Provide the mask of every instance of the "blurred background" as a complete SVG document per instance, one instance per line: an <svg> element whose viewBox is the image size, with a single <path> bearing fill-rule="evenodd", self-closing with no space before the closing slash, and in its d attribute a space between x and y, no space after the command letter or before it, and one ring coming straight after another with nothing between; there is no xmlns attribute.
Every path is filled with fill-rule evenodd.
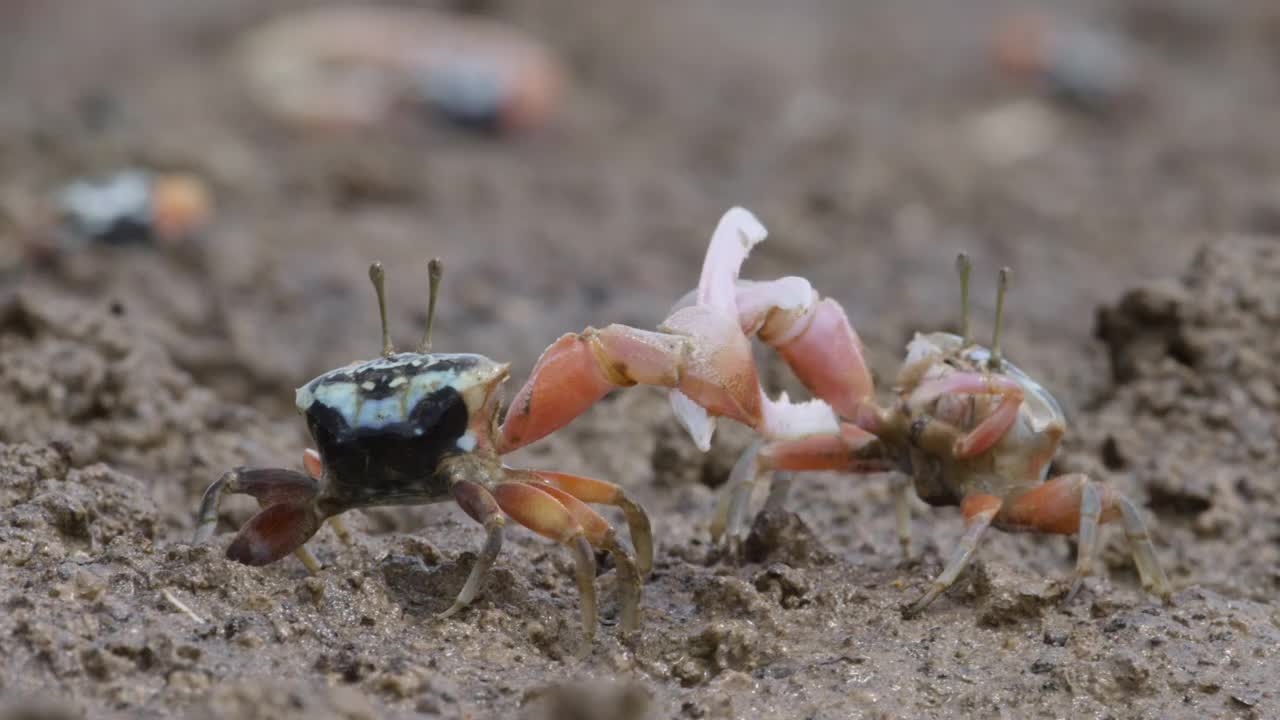
<svg viewBox="0 0 1280 720"><path fill-rule="evenodd" d="M225 714L275 701L237 689L237 675L287 667L289 681L355 685L379 708L453 707L444 697L511 712L562 671L559 646L575 597L544 543L523 536L510 544L498 607L516 606L548 623L531 631L517 613L435 621L420 607L450 595L478 532L450 507L372 512L355 524L366 544L341 552L355 582L323 577L327 613L297 608L301 567L236 575L212 551L185 547L198 494L226 468L243 464L294 465L305 440L292 390L320 372L379 351L377 312L365 269L375 259L387 265L392 334L403 347L417 339L426 315L427 259L446 262L434 348L511 360L514 385L559 334L617 322L652 328L695 282L710 233L728 206L749 207L772 233L747 262L745 277L803 276L847 309L884 387L912 331L957 328L956 251L975 258L975 333L989 333L997 268L1014 268L1005 334L1008 355L1055 392L1076 422L1060 470L1087 470L1115 482L1158 515L1157 543L1179 588L1201 584L1234 598L1273 599L1279 515L1230 469L1212 477L1151 448L1186 385L1161 385L1172 400L1155 414L1146 388L1130 406L1095 335L1099 310L1131 289L1182 273L1201 246L1267 248L1280 229L1280 9L1273 0L1077 2L539 0L338 3L273 0L0 0L0 472L11 478L69 477L101 460L94 501L108 503L73 544L53 509L46 542L0 523L12 582L58 586L91 571L153 588L169 583L226 628L197 642L196 659L129 673L99 659L94 639L68 638L68 667L46 661L88 706L171 712L213 687ZM752 587L706 563L705 520L745 434L726 427L720 449L703 458L672 427L660 393L635 390L602 404L516 461L597 475L627 484L663 526L666 563L646 592L657 626L640 649L617 648L602 673L637 671L663 688L650 694L660 715L741 717L740 695L787 716L789 683L817 683L835 694L799 693L839 718L850 686L868 712L912 713L966 696L980 715L1000 687L1012 712L1071 703L1072 683L1000 663L1038 660L1054 629L1011 630L1003 660L968 660L939 649L938 666L969 684L943 691L914 655L935 631L897 621L893 604L930 574L960 528L954 514L916 509L922 564L899 566L884 486L831 477L798 488L792 504L844 564L805 570L808 587L837 587L841 612L738 637L746 651L697 624ZM1263 439L1249 463L1275 455L1275 383L1249 386L1251 414L1232 413L1235 376L1221 379L1227 409L1179 428L1178 447L1240 447L1233 418ZM989 544L997 569L983 582L1022 587L1066 572L1072 555L1060 539L1000 537ZM1181 678L1164 665L1117 665L1095 663L1094 710L1137 691L1112 677ZM854 658L786 666L787 652L764 652L793 631L796 657L825 653L828 637L843 637ZM1142 309L1113 322L1109 342L1191 316ZM1118 587L1137 587L1122 542L1113 537L1104 556ZM884 662L909 680L887 680L855 650L882 629ZM1267 298L1271 271L1247 262L1197 266L1220 281L1255 271ZM403 694L383 681L427 656L442 658ZM974 620L952 605L945 643L968 644ZM796 384L762 353L766 383L774 391ZM136 612L158 624L184 622L161 603ZM398 584L397 554L418 558L411 581ZM242 609L263 596L284 609L274 616ZM0 501L17 514L43 485ZM1092 606L1098 625L1135 604ZM369 589L410 622L370 610ZM1182 690L1160 687L1153 704L1181 702ZM243 522L252 505L228 503L230 521ZM757 651L796 675L769 675ZM996 684L969 683L968 662ZM417 648L410 659L392 657L398 642ZM1254 363L1269 368L1270 334ZM259 644L231 640L246 626ZM118 557L98 554L116 536Z"/></svg>
<svg viewBox="0 0 1280 720"><path fill-rule="evenodd" d="M9 2L0 8L0 206L7 286L27 281L95 300L114 299L169 332L173 353L199 380L248 403L290 401L272 390L364 354L376 345L376 320L363 269L371 258L389 263L392 312L400 338L413 337L422 318L426 259L437 254L448 263L439 345L514 359L517 377L556 334L613 320L650 327L694 280L706 239L723 209L737 203L755 211L774 235L747 267L747 275L802 274L843 304L870 344L896 357L907 329L954 323L951 257L958 248L974 253L981 289L1004 264L1017 271L1010 323L1035 350L1088 338L1094 306L1136 282L1182 268L1193 246L1225 231L1271 230L1280 224L1280 139L1273 131L1279 106L1280 13L1266 1L1214 5L1184 0L1114 3L597 2L473 0L401 5L445 14L405 20L369 3L327 13L314 2ZM37 210L77 180L105 182L127 169L183 174L207 195L204 222L177 242L112 243L48 237L50 218ZM525 85L550 82L556 85L524 122L494 120ZM456 42L461 51L438 59L422 47ZM979 310L990 310L993 292L978 291ZM481 117L458 122L470 101Z"/></svg>

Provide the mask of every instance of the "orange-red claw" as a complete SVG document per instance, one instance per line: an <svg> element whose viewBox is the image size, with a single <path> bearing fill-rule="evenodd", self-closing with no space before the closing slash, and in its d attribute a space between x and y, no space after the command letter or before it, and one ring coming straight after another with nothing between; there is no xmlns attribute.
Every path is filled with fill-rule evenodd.
<svg viewBox="0 0 1280 720"><path fill-rule="evenodd" d="M565 334L547 348L537 362L529 378L512 401L502 425L499 452L505 453L533 442L565 425L616 386L602 373L585 335Z"/></svg>

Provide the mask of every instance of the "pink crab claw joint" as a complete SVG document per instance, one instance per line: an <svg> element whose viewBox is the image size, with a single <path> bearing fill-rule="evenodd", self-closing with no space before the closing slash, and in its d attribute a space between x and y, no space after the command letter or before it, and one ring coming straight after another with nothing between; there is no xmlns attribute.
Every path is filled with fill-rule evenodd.
<svg viewBox="0 0 1280 720"><path fill-rule="evenodd" d="M278 18L248 33L240 56L250 90L263 107L285 122L306 128L371 128L386 125L399 111L427 108L468 126L503 131L531 129L545 124L556 108L565 83L562 69L545 46L512 27L480 18L452 16L417 8L362 5L312 8Z"/></svg>
<svg viewBox="0 0 1280 720"><path fill-rule="evenodd" d="M762 225L746 210L734 207L723 216L712 237L693 302L676 308L654 333L617 324L561 337L539 359L528 383L518 392L503 423L499 447L505 452L533 442L562 426L613 389L639 384L662 386L673 390L671 398L677 417L701 447L708 448L716 417L725 417L765 432L785 437L837 430L836 415L824 403L791 403L785 396L773 401L764 396L759 385L749 337L743 332L737 306L738 272L750 249L767 235Z"/></svg>

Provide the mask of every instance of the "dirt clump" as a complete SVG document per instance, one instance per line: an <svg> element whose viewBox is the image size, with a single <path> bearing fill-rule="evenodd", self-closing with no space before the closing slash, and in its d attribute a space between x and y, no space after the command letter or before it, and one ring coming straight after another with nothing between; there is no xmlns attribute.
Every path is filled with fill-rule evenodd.
<svg viewBox="0 0 1280 720"><path fill-rule="evenodd" d="M1160 520L1157 531L1170 551L1166 561L1175 579L1194 577L1198 583L1228 595L1268 602L1280 591L1280 486L1273 475L1280 462L1280 428L1275 421L1280 404L1280 371L1273 360L1280 352L1280 297L1274 290L1280 272L1280 248L1271 237L1233 237L1202 249L1180 279L1131 290L1116 304L1098 312L1098 334L1110 351L1117 384L1084 433L1102 448L1101 459L1115 473L1131 476ZM1229 565L1216 561L1225 554L1235 559Z"/></svg>

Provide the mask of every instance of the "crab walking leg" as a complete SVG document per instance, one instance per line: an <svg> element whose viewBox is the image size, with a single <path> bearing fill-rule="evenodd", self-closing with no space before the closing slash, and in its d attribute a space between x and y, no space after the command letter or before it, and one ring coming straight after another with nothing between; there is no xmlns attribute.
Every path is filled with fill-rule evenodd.
<svg viewBox="0 0 1280 720"><path fill-rule="evenodd" d="M323 477L323 467L321 458L317 450L309 448L304 451L303 457L304 467L307 473L318 480ZM334 531L340 542L345 545L351 545L353 541L352 534L340 517L335 515L328 518L327 522ZM300 552L306 552L304 547Z"/></svg>
<svg viewBox="0 0 1280 720"><path fill-rule="evenodd" d="M1016 530L1031 530L1068 535L1079 532L1077 566L1071 588L1064 603L1069 601L1078 592L1083 577L1090 573L1098 542L1098 526L1119 517L1122 521L1144 589L1166 599L1171 591L1167 580L1155 557L1154 549L1137 509L1130 500L1104 485L1090 480L1083 474L1071 474L1057 477L1016 497L1004 507L996 522L998 527Z"/></svg>
<svg viewBox="0 0 1280 720"><path fill-rule="evenodd" d="M547 483L532 472L513 471L510 476L540 489L552 496L566 508L583 529L587 539L592 546L609 552L613 557L617 568L619 585L622 629L626 632L632 632L638 628L642 580L634 559L618 541L614 530L607 521L582 501L567 492Z"/></svg>
<svg viewBox="0 0 1280 720"><path fill-rule="evenodd" d="M962 500L961 511L965 518L965 531L943 571L933 582L929 590L907 610L906 615L911 617L919 614L952 585L971 560L983 535L1000 510L1002 501L997 497L989 495L971 495Z"/></svg>
<svg viewBox="0 0 1280 720"><path fill-rule="evenodd" d="M912 478L904 473L895 473L891 486L895 502L895 516L897 536L904 558L910 558L912 537L910 503L914 490Z"/></svg>
<svg viewBox="0 0 1280 720"><path fill-rule="evenodd" d="M615 506L623 512L635 551L635 564L641 577L645 576L652 570L654 550L653 535L650 519L644 509L619 486L609 482L556 471L528 470L543 482L566 492L582 502Z"/></svg>
<svg viewBox="0 0 1280 720"><path fill-rule="evenodd" d="M1099 486L1086 479L1081 490L1077 551L1078 555L1073 581L1062 604L1070 603L1082 587L1085 578L1092 573L1094 560L1098 543L1098 532L1103 510L1103 499Z"/></svg>
<svg viewBox="0 0 1280 720"><path fill-rule="evenodd" d="M734 466L725 492L721 498L711 530L713 541L725 535L732 543L745 526L750 498L761 475L775 471L834 470L857 473L882 472L893 468L881 444L875 436L852 424L840 424L839 432L768 443L758 441L749 446Z"/></svg>
<svg viewBox="0 0 1280 720"><path fill-rule="evenodd" d="M995 409L975 427L955 442L953 453L958 460L975 457L991 449L1016 421L1024 392L1015 379L1006 376L959 372L923 384L912 393L912 403L927 404L946 394L976 394L1001 396Z"/></svg>
<svg viewBox="0 0 1280 720"><path fill-rule="evenodd" d="M1158 596L1165 602L1169 601L1173 591L1163 570L1156 559L1153 546L1140 514L1137 509L1129 499L1118 494L1114 500L1119 507L1126 534L1144 589Z"/></svg>
<svg viewBox="0 0 1280 720"><path fill-rule="evenodd" d="M455 480L451 486L451 493L459 506L472 518L483 525L486 531L486 539L462 589L450 607L438 615L442 618L450 617L469 605L478 594L485 577L501 550L505 520L495 498L481 484L468 480Z"/></svg>
<svg viewBox="0 0 1280 720"><path fill-rule="evenodd" d="M720 497L710 528L711 539L716 543L728 532L728 539L735 537L740 523L737 519L739 513L745 514L745 510L740 506L745 506L762 473L759 461L759 453L764 441L756 440L750 444L737 461L731 471L729 479Z"/></svg>
<svg viewBox="0 0 1280 720"><path fill-rule="evenodd" d="M594 583L596 569L594 557L585 531L568 509L549 493L535 486L516 482L504 482L493 488L493 496L503 511L518 523L535 532L570 548L575 556L577 584L579 588L585 648L589 649L594 636L597 622L597 610Z"/></svg>
<svg viewBox="0 0 1280 720"><path fill-rule="evenodd" d="M331 527L341 543L345 545L351 545L354 541L350 530L340 516L331 516L326 520Z"/></svg>
<svg viewBox="0 0 1280 720"><path fill-rule="evenodd" d="M776 472L769 485L768 492L761 512L782 512L785 508L787 498L794 480L794 472Z"/></svg>

